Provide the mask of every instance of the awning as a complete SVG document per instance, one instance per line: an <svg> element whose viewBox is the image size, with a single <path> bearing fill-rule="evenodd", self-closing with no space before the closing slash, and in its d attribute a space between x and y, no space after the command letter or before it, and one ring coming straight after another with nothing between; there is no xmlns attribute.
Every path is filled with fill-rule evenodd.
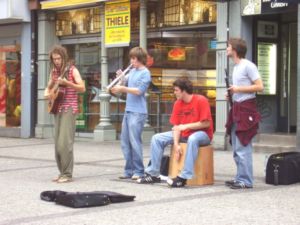
<svg viewBox="0 0 300 225"><path fill-rule="evenodd" d="M87 4L91 4L99 2L106 2L109 0L50 0L48 1L44 1L40 2L41 4L41 8L44 9L49 9L66 8L71 7L84 5Z"/></svg>

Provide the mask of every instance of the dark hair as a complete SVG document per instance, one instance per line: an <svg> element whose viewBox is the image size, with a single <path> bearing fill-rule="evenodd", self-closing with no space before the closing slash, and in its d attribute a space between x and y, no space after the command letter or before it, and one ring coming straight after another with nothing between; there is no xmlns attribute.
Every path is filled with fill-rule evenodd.
<svg viewBox="0 0 300 225"><path fill-rule="evenodd" d="M176 87L178 87L181 91L185 91L189 94L192 94L193 92L193 85L191 81L187 78L186 77L182 77L177 79L173 82L173 86Z"/></svg>
<svg viewBox="0 0 300 225"><path fill-rule="evenodd" d="M129 57L132 58L136 57L138 61L142 63L144 65L148 64L147 63L147 56L148 54L146 50L145 50L141 47L135 47L131 49L129 53Z"/></svg>
<svg viewBox="0 0 300 225"><path fill-rule="evenodd" d="M228 45L229 43L232 47L232 49L236 51L239 58L245 58L246 52L247 52L247 48L245 40L244 40L240 38L230 38L228 41Z"/></svg>
<svg viewBox="0 0 300 225"><path fill-rule="evenodd" d="M62 60L62 67L60 69L61 71L65 71L66 68L68 63L69 58L67 52L66 48L60 45L54 45L49 53L50 63L50 68L53 68L54 66L53 57L52 59L53 54L57 54L61 56Z"/></svg>

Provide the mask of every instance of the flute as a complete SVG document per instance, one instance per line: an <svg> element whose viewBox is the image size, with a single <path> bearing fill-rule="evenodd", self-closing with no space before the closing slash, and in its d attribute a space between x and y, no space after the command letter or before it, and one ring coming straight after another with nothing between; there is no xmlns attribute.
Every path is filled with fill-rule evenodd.
<svg viewBox="0 0 300 225"><path fill-rule="evenodd" d="M225 81L227 90L230 86L229 81L229 75L228 70L229 69L225 68ZM227 91L228 97L230 106L234 105L233 104L232 95L230 91L228 90Z"/></svg>
<svg viewBox="0 0 300 225"><path fill-rule="evenodd" d="M109 90L119 82L125 77L127 72L130 70L133 65L131 63L123 72L122 70L122 74L114 79L106 88L106 91L109 92Z"/></svg>

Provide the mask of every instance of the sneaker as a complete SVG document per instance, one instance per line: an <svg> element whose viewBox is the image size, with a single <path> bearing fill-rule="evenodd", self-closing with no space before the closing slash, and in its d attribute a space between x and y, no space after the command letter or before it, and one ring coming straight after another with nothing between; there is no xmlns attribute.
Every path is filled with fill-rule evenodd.
<svg viewBox="0 0 300 225"><path fill-rule="evenodd" d="M251 186L245 185L245 184L240 182L236 182L229 187L232 189L245 189L254 188Z"/></svg>
<svg viewBox="0 0 300 225"><path fill-rule="evenodd" d="M138 175L134 175L130 178L133 180L137 180L141 178L142 177Z"/></svg>
<svg viewBox="0 0 300 225"><path fill-rule="evenodd" d="M225 186L229 186L229 187L236 183L236 181L234 180L227 180L229 181L225 181Z"/></svg>
<svg viewBox="0 0 300 225"><path fill-rule="evenodd" d="M72 180L72 178L68 177L60 177L57 181L57 183L65 183L73 181Z"/></svg>
<svg viewBox="0 0 300 225"><path fill-rule="evenodd" d="M186 183L187 180L178 176L177 177L172 179L168 179L168 181L167 182L170 187L183 187L187 184Z"/></svg>
<svg viewBox="0 0 300 225"><path fill-rule="evenodd" d="M161 181L160 177L150 176L152 175L146 174L144 176L138 179L137 178L137 183L143 184L147 184L160 183Z"/></svg>

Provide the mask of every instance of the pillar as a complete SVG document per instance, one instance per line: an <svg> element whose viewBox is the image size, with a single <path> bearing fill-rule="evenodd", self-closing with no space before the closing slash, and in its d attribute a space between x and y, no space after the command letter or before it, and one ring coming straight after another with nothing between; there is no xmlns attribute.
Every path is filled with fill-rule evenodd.
<svg viewBox="0 0 300 225"><path fill-rule="evenodd" d="M35 136L39 138L48 138L54 136L53 121L53 117L48 113L47 108L47 102L44 97L44 91L47 85L49 78L50 73L49 66L49 58L48 53L50 49L54 44L58 43L58 40L55 34L55 14L52 12L40 11L38 15L38 70L37 99L38 103L37 108L38 112L37 113L37 124L35 128Z"/></svg>
<svg viewBox="0 0 300 225"><path fill-rule="evenodd" d="M216 93L217 91L216 100L216 117L215 132L213 142L214 147L218 149L226 149L226 134L225 125L227 118L228 104L225 98L226 90L225 77L225 73L224 69L228 67L227 61L227 57L226 53L227 43L228 21L228 3L224 2L220 3L217 3L217 36L216 65L217 71L216 84Z"/></svg>
<svg viewBox="0 0 300 225"><path fill-rule="evenodd" d="M24 138L28 138L32 136L31 130L32 122L32 111L33 107L32 103L31 105L32 99L31 91L27 91L32 89L31 65L31 40L31 28L31 24L29 23L23 23L22 30L21 45L22 49L21 66L21 73L22 71L21 78L21 97L22 95L21 102L22 107L21 120L21 137Z"/></svg>
<svg viewBox="0 0 300 225"><path fill-rule="evenodd" d="M297 59L298 57L297 64L297 130L296 137L297 135L296 141L297 139L296 147L297 151L300 151L300 2L298 5L298 26L297 30L298 30L297 38L298 42L297 47Z"/></svg>
<svg viewBox="0 0 300 225"><path fill-rule="evenodd" d="M109 93L107 93L105 89L108 84L108 70L107 53L107 49L105 46L105 3L104 3L99 7L101 7L100 11L101 15L102 30L101 31L101 89L99 97L100 99L100 118L99 123L96 127L94 131L94 140L97 141L107 141L116 140L116 130L113 126L110 121L110 101L111 97Z"/></svg>
<svg viewBox="0 0 300 225"><path fill-rule="evenodd" d="M140 0L140 42L140 46L145 49L147 49L147 0ZM145 142L149 142L154 134L155 133L153 128L149 125L149 120L147 119L145 124L144 129L142 136L142 137ZM149 100L149 95L147 92L146 95L147 103Z"/></svg>

